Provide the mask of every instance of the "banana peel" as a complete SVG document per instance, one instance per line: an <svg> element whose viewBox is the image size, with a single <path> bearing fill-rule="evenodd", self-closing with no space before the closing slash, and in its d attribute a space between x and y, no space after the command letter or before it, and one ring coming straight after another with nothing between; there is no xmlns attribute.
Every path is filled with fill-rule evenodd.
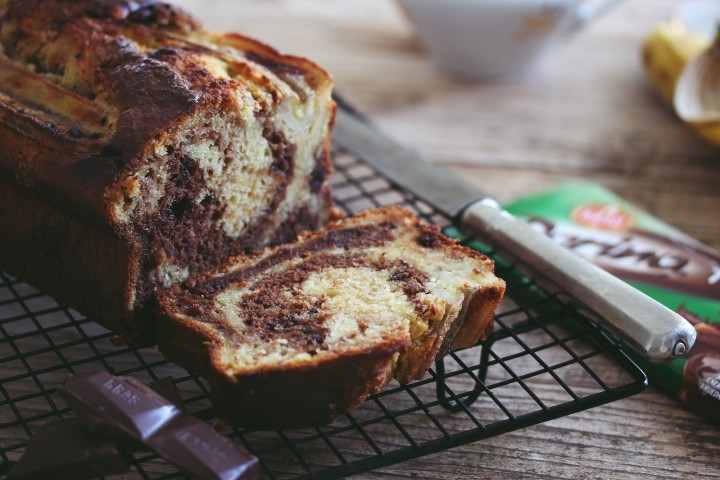
<svg viewBox="0 0 720 480"><path fill-rule="evenodd" d="M642 42L641 50L643 67L646 75L651 84L665 101L672 106L677 81L685 68L690 61L697 57L710 47L712 40L703 35L695 34L687 30L681 22L671 21L658 24L652 29Z"/></svg>
<svg viewBox="0 0 720 480"><path fill-rule="evenodd" d="M716 42L707 50L687 64L677 81L673 101L673 106L679 118L688 125L701 137L713 145L720 146L720 43Z"/></svg>
<svg viewBox="0 0 720 480"><path fill-rule="evenodd" d="M656 25L643 40L641 49L643 69L650 83L665 102L672 107L679 118L702 139L715 146L720 146L720 35L715 39L688 31L682 23L674 20Z"/></svg>

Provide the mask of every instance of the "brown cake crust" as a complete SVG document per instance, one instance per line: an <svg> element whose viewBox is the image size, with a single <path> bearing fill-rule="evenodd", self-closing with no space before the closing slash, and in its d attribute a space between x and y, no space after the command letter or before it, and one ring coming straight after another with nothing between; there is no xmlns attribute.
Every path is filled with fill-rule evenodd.
<svg viewBox="0 0 720 480"><path fill-rule="evenodd" d="M192 278L159 292L157 326L160 351L170 360L206 378L211 384L217 417L236 425L265 429L322 425L350 410L393 378L404 384L423 376L434 360L454 349L471 346L492 332L493 314L504 294L505 284L493 275L493 262L482 254L460 246L440 233L439 227L427 225L399 206L371 211L327 225L324 230L304 233L297 242L229 260L221 270ZM368 300L379 305L378 309L332 306L332 296L353 295L352 289L376 288L360 283L364 277L384 284L397 293L383 298L381 289ZM353 315L357 326L349 329L333 322L333 316ZM330 272L337 272L336 279L317 284L316 278ZM253 362L245 353L252 342L251 352L258 352ZM264 350L282 344L281 353ZM377 328L376 336L363 336ZM415 319L404 325L406 317Z"/></svg>
<svg viewBox="0 0 720 480"><path fill-rule="evenodd" d="M268 430L323 425L358 406L368 394L375 393L387 382L387 365L396 353L405 351L407 347L407 338L400 336L388 338L385 342L332 359L285 369L264 369L236 377L224 375L216 366L222 362L210 345L219 345L226 340L219 337L217 331L197 324L170 324L164 321L158 321L158 333L163 355L208 380L211 388L213 405L217 417L233 425Z"/></svg>
<svg viewBox="0 0 720 480"><path fill-rule="evenodd" d="M228 257L294 238L301 230L316 228L328 219L332 201L327 179L330 171L329 145L335 107L328 94L333 80L323 69L306 59L281 54L269 46L240 35L209 32L185 12L164 3L122 0L0 0L0 177L3 204L0 216L0 266L131 339L151 333L144 325L157 286L183 276L217 267ZM210 181L212 170L204 156L192 157L182 145L201 148L239 149L237 141L218 139L225 127L212 124L217 118L233 119L232 129L265 139L272 164L266 169L266 200L258 200L250 217L236 221L238 227L219 226L231 206L211 193L200 199L192 196ZM311 95L325 95L327 100L316 100L325 122L324 131L314 131L314 151L300 153L299 140L277 126L274 119L289 108L290 96L306 116ZM150 190L156 174L159 193ZM171 264L170 277L162 269Z"/></svg>

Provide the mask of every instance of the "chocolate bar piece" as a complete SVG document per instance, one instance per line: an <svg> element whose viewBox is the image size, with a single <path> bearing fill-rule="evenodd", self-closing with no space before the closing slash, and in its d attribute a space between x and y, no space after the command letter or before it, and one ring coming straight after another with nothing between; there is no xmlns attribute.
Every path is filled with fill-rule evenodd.
<svg viewBox="0 0 720 480"><path fill-rule="evenodd" d="M120 433L130 439L143 442L159 429L168 423L174 417L180 414L180 410L167 399L144 384L130 377L115 377L104 371L99 371L70 375L64 385L59 387L60 394L84 423L92 430Z"/></svg>
<svg viewBox="0 0 720 480"><path fill-rule="evenodd" d="M80 420L73 418L66 418L43 425L31 439L22 457L9 472L8 480L43 480L47 479L84 480L107 475L126 472L129 467L128 457L121 449L117 439L105 435L88 432Z"/></svg>
<svg viewBox="0 0 720 480"><path fill-rule="evenodd" d="M130 377L113 376L103 370L69 376L64 385L59 387L58 391L89 429L108 431L142 444L152 450L190 476L201 479L233 480L258 478L260 469L258 459L223 436L202 421L182 412L168 400L140 382Z"/></svg>
<svg viewBox="0 0 720 480"><path fill-rule="evenodd" d="M236 446L233 442L218 433L209 425L189 415L180 415L171 421L167 428L163 428L159 432L148 439L147 444L154 451L177 467L185 473L199 479L216 479L220 480L239 479L253 479L259 477L259 464L257 458Z"/></svg>
<svg viewBox="0 0 720 480"><path fill-rule="evenodd" d="M36 432L30 441L22 457L12 468L9 473L9 480L25 480L55 478L78 480L93 478L128 471L129 457L125 450L127 446L120 443L116 437L89 431L78 418L65 418L47 423ZM166 377L149 383L147 385L184 411L184 407L172 377Z"/></svg>

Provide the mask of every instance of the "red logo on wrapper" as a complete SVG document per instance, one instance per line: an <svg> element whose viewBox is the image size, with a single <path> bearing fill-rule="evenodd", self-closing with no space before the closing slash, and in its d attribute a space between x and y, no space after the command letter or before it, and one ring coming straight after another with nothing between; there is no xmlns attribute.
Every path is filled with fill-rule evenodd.
<svg viewBox="0 0 720 480"><path fill-rule="evenodd" d="M631 227L633 223L633 219L631 215L616 205L609 204L607 205L582 205L574 209L570 217L577 223L589 227L607 230L623 230Z"/></svg>

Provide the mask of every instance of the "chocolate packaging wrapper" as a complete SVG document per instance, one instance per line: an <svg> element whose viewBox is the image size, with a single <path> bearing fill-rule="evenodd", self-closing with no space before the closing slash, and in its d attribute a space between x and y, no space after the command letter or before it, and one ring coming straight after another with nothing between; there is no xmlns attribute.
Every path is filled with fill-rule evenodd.
<svg viewBox="0 0 720 480"><path fill-rule="evenodd" d="M676 397L701 414L720 421L720 254L595 184L586 182L574 182L561 185L553 189L518 200L504 207L511 213L525 220L555 241L631 284L651 297L682 315L696 327L698 337L694 346L683 358L676 359L667 364L653 364L628 349L627 353L645 370L651 382Z"/></svg>

